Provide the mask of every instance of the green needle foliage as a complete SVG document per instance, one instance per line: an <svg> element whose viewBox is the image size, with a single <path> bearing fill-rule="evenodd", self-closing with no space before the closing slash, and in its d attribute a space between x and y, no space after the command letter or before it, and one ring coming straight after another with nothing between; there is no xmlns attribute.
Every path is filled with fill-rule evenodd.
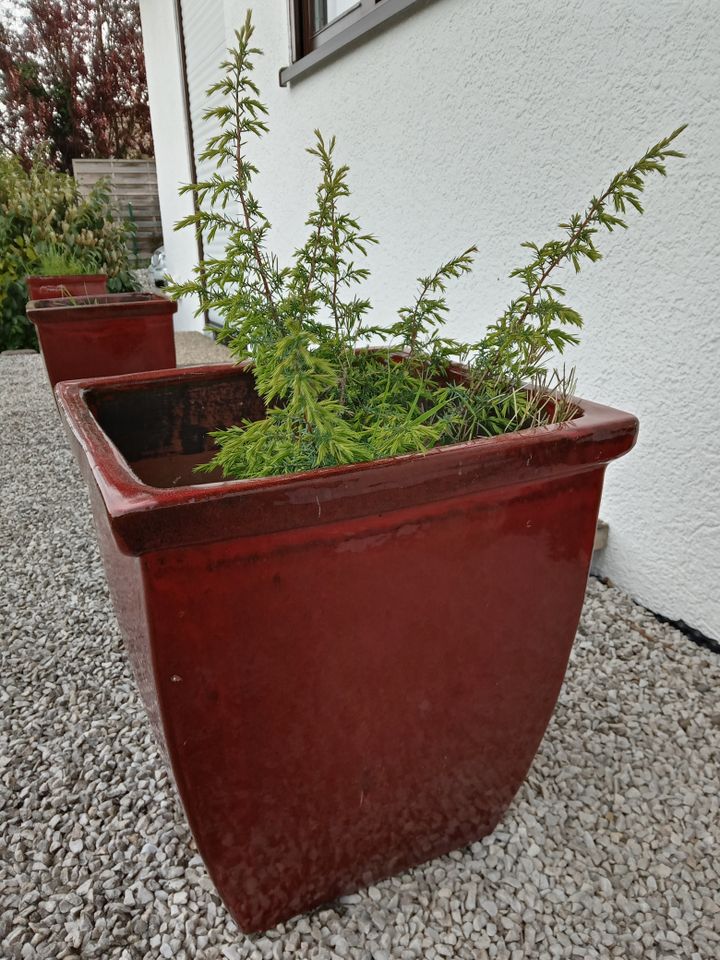
<svg viewBox="0 0 720 960"><path fill-rule="evenodd" d="M41 276L78 275L89 274L95 272L94 265L87 260L66 251L56 245L50 244L39 251L39 257L36 273Z"/></svg>
<svg viewBox="0 0 720 960"><path fill-rule="evenodd" d="M238 360L252 361L258 391L266 404L266 418L213 433L219 452L202 470L220 469L227 478L252 478L379 459L566 420L574 416L574 373L549 369L549 359L577 341L582 317L562 301L566 291L554 280L558 270L569 263L576 271L602 257L595 242L600 231L626 227L625 214L631 208L642 214L640 196L651 173L665 174L665 160L684 156L672 147L683 126L648 150L638 162L616 176L585 210L559 225L563 238L542 244L524 243L531 260L511 273L520 282L521 292L476 343L462 343L445 336L447 284L470 271L478 248L472 246L420 280L416 298L388 325L369 325L370 302L361 292L369 273L363 259L375 241L343 207L349 196L348 167L335 162L335 139L326 140L317 130L309 153L316 158L321 172L304 244L295 251L291 264L283 267L268 249L269 223L251 188L256 169L245 153L250 140L267 134L266 110L252 77L253 60L261 52L252 45L253 27L249 12L228 60L223 63L224 77L207 92L222 95L222 104L207 111L206 117L217 120L221 131L209 141L202 159L214 161L216 170L207 180L182 188L195 196L195 212L176 226L192 227L210 241L219 233L227 238L224 256L200 262L191 281L170 287L173 296L197 295L201 311L217 310L224 319L223 337Z"/></svg>

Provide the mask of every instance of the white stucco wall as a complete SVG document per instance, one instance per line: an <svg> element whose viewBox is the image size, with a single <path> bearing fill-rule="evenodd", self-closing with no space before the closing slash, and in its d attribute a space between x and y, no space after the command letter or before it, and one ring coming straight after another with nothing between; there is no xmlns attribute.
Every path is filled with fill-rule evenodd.
<svg viewBox="0 0 720 960"><path fill-rule="evenodd" d="M197 260L197 243L191 231L174 232L174 224L193 211L192 197L179 195L179 186L191 181L187 128L183 106L183 94L180 79L180 59L175 27L173 0L142 0L140 7L157 174L163 236L169 273L177 280L188 279ZM188 299L179 303L174 325L177 330L201 329L203 321L194 316L195 305Z"/></svg>
<svg viewBox="0 0 720 960"><path fill-rule="evenodd" d="M715 387L720 350L717 305L720 301L720 97L720 4L715 0L485 0L436 0L289 88L278 87L278 69L289 62L286 0L265 0L254 4L258 43L266 52L256 71L270 109L271 135L254 153L261 170L256 187L274 226L274 243L282 259L299 243L315 184L314 162L303 152L315 126L338 136L338 157L352 164L353 211L382 242L372 254L374 308L384 317L411 299L416 277L475 240L482 251L475 275L460 282L451 296L454 334L475 338L518 289L506 275L526 258L518 243L555 237L555 224L580 207L622 167L683 121L691 124L681 143L690 158L674 165L667 180L653 180L646 194L646 217L632 217L629 233L601 238L607 258L577 277L565 276L569 300L587 319L582 345L571 357L578 367L581 395L635 412L642 422L637 449L608 470L602 514L612 528L601 570L649 607L720 637L720 445L717 426L720 410ZM228 44L246 9L245 2L224 0ZM158 78L150 88L153 116L169 112L167 92ZM146 52L156 75L170 70L166 45ZM159 180L177 181L178 148L165 167L158 151ZM166 0L143 0L144 23L149 9Z"/></svg>

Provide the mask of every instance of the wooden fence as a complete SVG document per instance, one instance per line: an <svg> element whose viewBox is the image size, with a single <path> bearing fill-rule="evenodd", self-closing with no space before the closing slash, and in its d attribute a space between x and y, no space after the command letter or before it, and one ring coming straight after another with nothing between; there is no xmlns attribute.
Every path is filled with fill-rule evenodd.
<svg viewBox="0 0 720 960"><path fill-rule="evenodd" d="M86 196L98 180L107 179L113 203L119 216L134 219L137 230L137 239L134 251L139 259L148 259L155 248L163 243L155 160L75 159L73 163L73 172L82 196Z"/></svg>

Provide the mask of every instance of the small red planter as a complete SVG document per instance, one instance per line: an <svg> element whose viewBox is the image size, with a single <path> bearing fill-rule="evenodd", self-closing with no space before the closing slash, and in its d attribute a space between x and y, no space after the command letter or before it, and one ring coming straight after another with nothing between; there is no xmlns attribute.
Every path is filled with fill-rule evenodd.
<svg viewBox="0 0 720 960"><path fill-rule="evenodd" d="M580 615L591 556L605 466L633 446L638 422L628 414L580 401L581 416L568 423L366 464L250 481L201 481L191 467L212 454L206 431L264 415L250 371L225 365L59 385L58 401L91 492L95 520L114 603L148 713L167 756L195 838L220 894L241 928L254 931L492 832L525 777L556 703Z"/></svg>
<svg viewBox="0 0 720 960"><path fill-rule="evenodd" d="M32 301L27 306L27 317L35 324L42 353L51 385L64 380L105 376L176 367L176 361L172 318L178 304L164 297L148 293L129 293Z"/></svg>
<svg viewBox="0 0 720 960"><path fill-rule="evenodd" d="M88 275L31 276L26 278L29 300L39 300L55 298L99 295L107 293L107 275L103 274Z"/></svg>

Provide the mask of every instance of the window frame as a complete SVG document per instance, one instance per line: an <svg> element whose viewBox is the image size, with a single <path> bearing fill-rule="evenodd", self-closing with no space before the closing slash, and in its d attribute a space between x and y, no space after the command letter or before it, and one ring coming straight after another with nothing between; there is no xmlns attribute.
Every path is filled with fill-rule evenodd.
<svg viewBox="0 0 720 960"><path fill-rule="evenodd" d="M346 10L318 30L313 31L311 8L315 0L300 0L302 20L300 31L299 43L302 49L302 56L306 56L337 35L353 23L368 15L377 5L380 0L358 0Z"/></svg>
<svg viewBox="0 0 720 960"><path fill-rule="evenodd" d="M312 0L289 0L289 18L291 63L280 70L279 79L281 87L294 82L314 70L323 63L334 58L344 50L354 46L395 18L410 13L414 9L429 5L434 0L358 0L353 6L315 33L311 33L310 8Z"/></svg>

